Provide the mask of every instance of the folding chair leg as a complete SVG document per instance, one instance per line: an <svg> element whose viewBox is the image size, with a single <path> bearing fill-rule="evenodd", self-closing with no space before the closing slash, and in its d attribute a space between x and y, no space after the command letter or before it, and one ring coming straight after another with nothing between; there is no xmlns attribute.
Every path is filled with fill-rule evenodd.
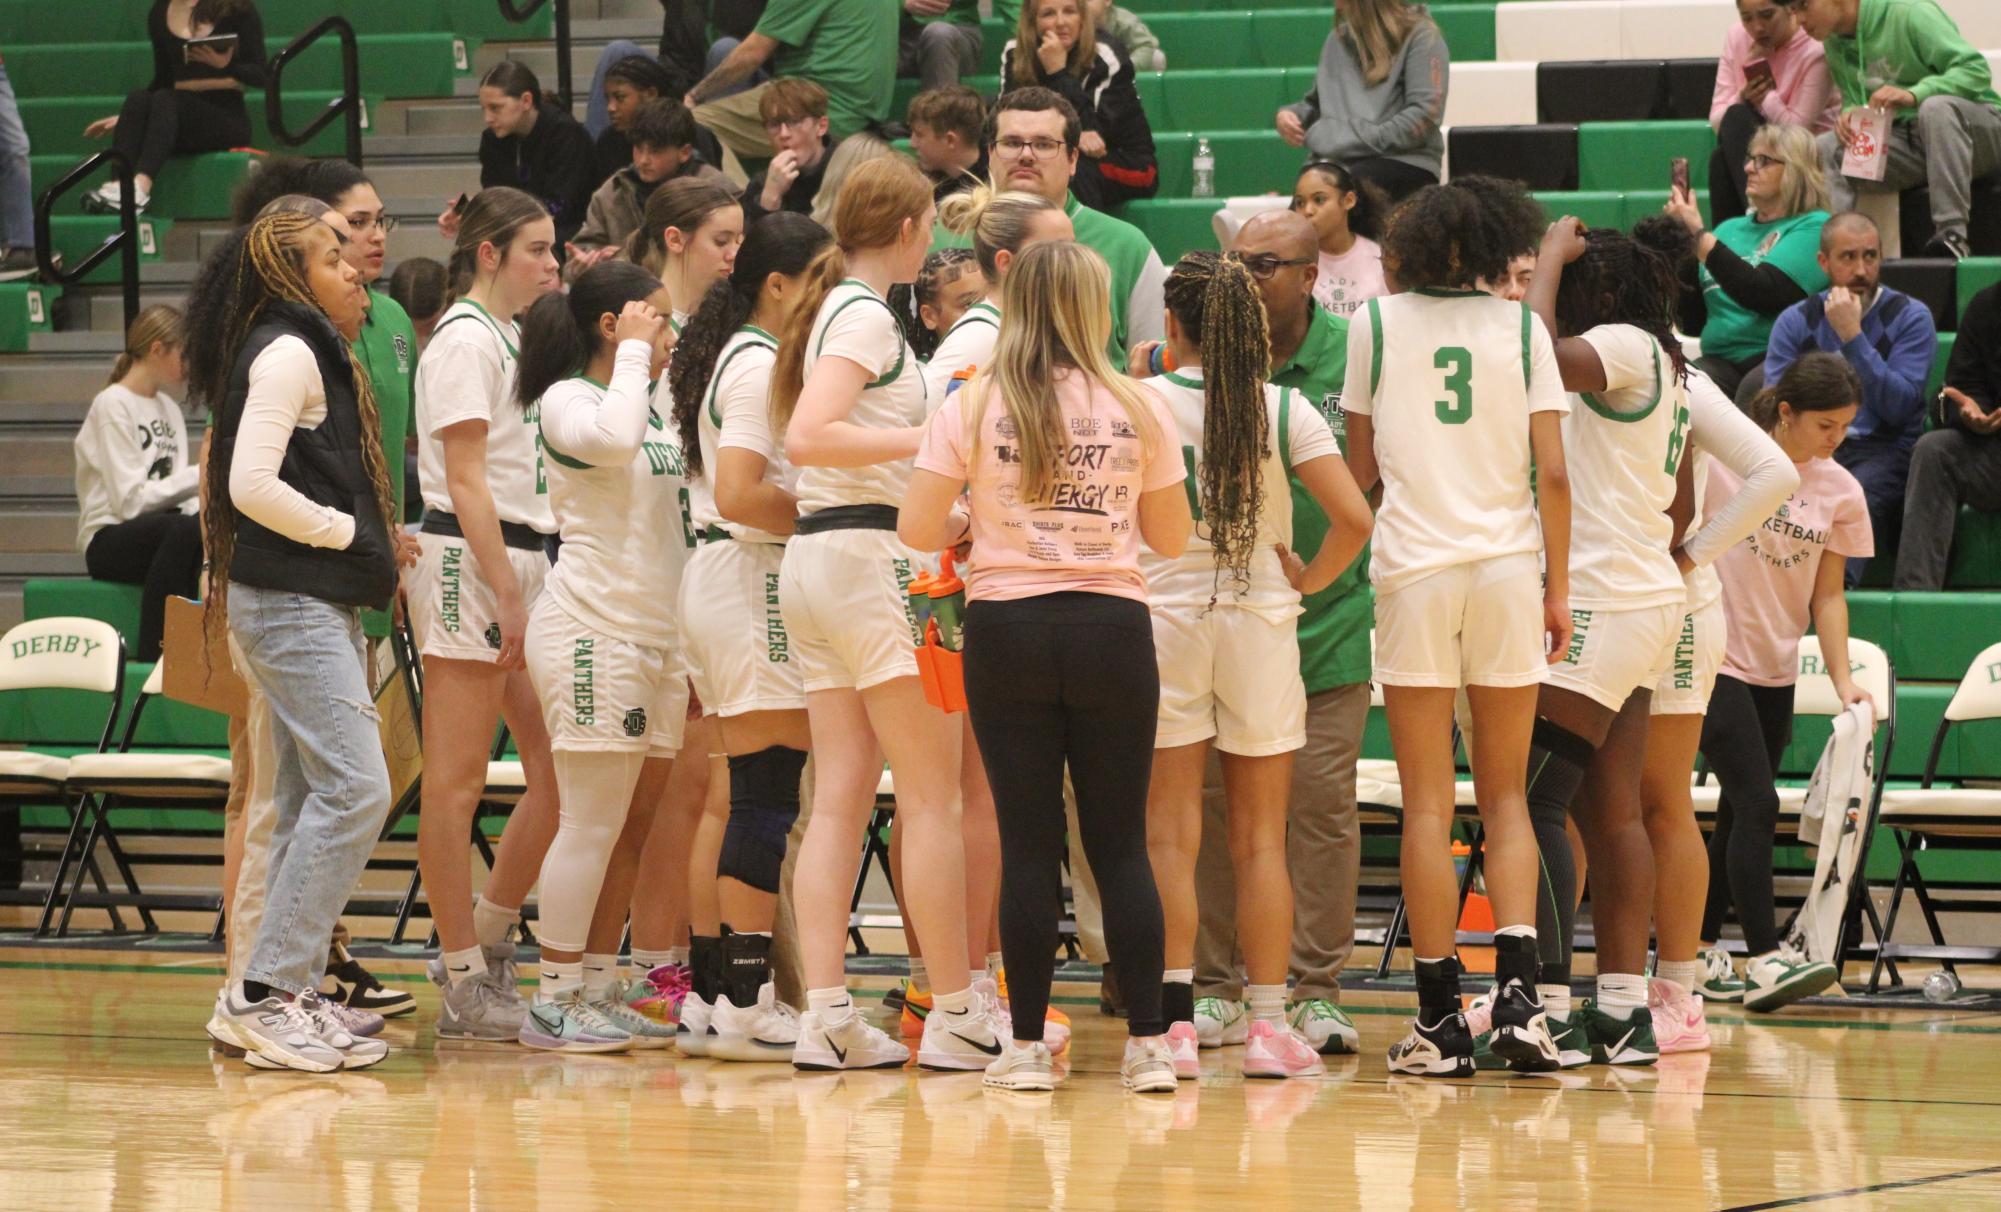
<svg viewBox="0 0 2001 1212"><path fill-rule="evenodd" d="M142 894L134 869L109 820L109 813L113 800L108 796L96 801L95 813L98 830L130 894L137 900ZM158 933L159 928L148 907L141 903L135 905L146 933Z"/></svg>
<svg viewBox="0 0 2001 1212"><path fill-rule="evenodd" d="M1888 961L1887 948L1890 947L1908 878L1915 869L1913 854L1906 840L1900 836L1898 840L1901 858L1898 873L1893 883L1892 896L1888 912L1882 927L1876 963L1872 971L1870 985L1872 989L1877 987L1883 967Z"/></svg>
<svg viewBox="0 0 2001 1212"><path fill-rule="evenodd" d="M405 936L421 886L421 870L413 867L409 884L405 894L399 904L390 941L394 945L401 945L405 940Z"/></svg>
<svg viewBox="0 0 2001 1212"><path fill-rule="evenodd" d="M34 933L37 938L48 934L55 917L56 905L69 878L71 863L76 852L85 828L87 813L84 807L87 797L79 796L64 805L70 813L70 823L44 905Z"/></svg>
<svg viewBox="0 0 2001 1212"><path fill-rule="evenodd" d="M1926 922L1934 944L1943 947L1946 943L1936 908L1931 899L1927 885L1918 867L1914 856L1912 861L1911 888ZM1941 962L1945 971L1956 974L1956 967L1951 959L1942 957ZM1920 843L1919 852L1924 849Z"/></svg>
<svg viewBox="0 0 2001 1212"><path fill-rule="evenodd" d="M868 876L870 858L877 857L886 876L889 870L887 845L881 841L880 832L885 823L885 812L879 807L872 811L864 841L864 852L851 898L849 936L857 956L868 956L870 952L854 919Z"/></svg>
<svg viewBox="0 0 2001 1212"><path fill-rule="evenodd" d="M1407 911L1405 898L1400 894L1394 907L1391 918L1385 932L1384 943L1377 967L1376 978L1382 980L1387 978L1391 970L1393 955L1400 937L1404 931Z"/></svg>

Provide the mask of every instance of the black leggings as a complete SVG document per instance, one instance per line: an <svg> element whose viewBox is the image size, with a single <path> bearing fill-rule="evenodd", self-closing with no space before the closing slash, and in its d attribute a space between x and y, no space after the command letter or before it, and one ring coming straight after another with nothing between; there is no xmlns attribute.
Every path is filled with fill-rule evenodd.
<svg viewBox="0 0 2001 1212"><path fill-rule="evenodd" d="M1370 157L1346 161L1346 166L1352 174L1375 184L1382 189L1393 205L1426 186L1437 184L1439 179L1436 174L1389 157Z"/></svg>
<svg viewBox="0 0 2001 1212"><path fill-rule="evenodd" d="M1721 788L1717 822L1709 843L1710 879L1701 938L1716 940L1726 911L1734 903L1748 949L1753 956L1774 950L1780 944L1774 903L1773 854L1779 806L1775 771L1793 732L1794 686L1754 686L1725 675L1718 677L1702 729L1700 750Z"/></svg>
<svg viewBox="0 0 2001 1212"><path fill-rule="evenodd" d="M202 93L170 88L150 91L138 90L127 95L113 134L114 148L134 162L134 172L155 178L171 155L218 151L250 145L253 137L242 92L231 90Z"/></svg>
<svg viewBox="0 0 2001 1212"><path fill-rule="evenodd" d="M1001 941L1010 980L1014 1035L1023 1040L1042 1038L1062 909L1061 865L1066 851L1063 779L1066 762L1075 786L1082 845L1100 890L1106 944L1128 1000L1129 1031L1136 1037L1162 1034L1163 918L1146 845L1146 806L1157 721L1159 683L1150 617L1145 603L1101 594L1066 592L1011 601L974 601L967 610L964 668L972 724L995 796L1003 864L1000 909Z"/></svg>
<svg viewBox="0 0 2001 1212"><path fill-rule="evenodd" d="M1712 225L1744 215L1748 209L1746 164L1750 144L1758 129L1767 123L1764 116L1747 103L1740 101L1726 108L1717 135L1717 144L1712 154L1709 170L1709 188Z"/></svg>
<svg viewBox="0 0 2001 1212"><path fill-rule="evenodd" d="M133 660L155 662L161 655L164 603L168 595L198 598L202 547L201 524L196 516L175 511L150 513L102 528L92 537L85 553L86 568L93 580L142 585L140 628Z"/></svg>

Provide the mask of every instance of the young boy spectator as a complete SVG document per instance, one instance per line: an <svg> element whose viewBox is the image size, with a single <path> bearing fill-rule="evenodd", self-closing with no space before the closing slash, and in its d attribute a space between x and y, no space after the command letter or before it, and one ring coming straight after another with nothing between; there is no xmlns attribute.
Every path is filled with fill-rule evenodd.
<svg viewBox="0 0 2001 1212"><path fill-rule="evenodd" d="M911 146L920 168L935 182L934 196L938 201L983 182L989 173L983 135L986 107L977 92L966 86L956 84L923 91L912 98L907 113Z"/></svg>
<svg viewBox="0 0 2001 1212"><path fill-rule="evenodd" d="M758 111L774 153L765 170L748 181L743 197L746 229L764 214L785 210L810 215L816 195L820 193L835 141L830 139L829 95L824 88L810 80L785 77L774 80L759 92Z"/></svg>
<svg viewBox="0 0 2001 1212"><path fill-rule="evenodd" d="M645 205L657 186L684 177L710 177L734 192L734 188L717 169L701 160L693 145L697 129L691 113L678 101L657 97L638 106L628 119L625 132L632 145L628 164L605 181L591 197L585 221L570 246L563 276L569 281L586 268L615 255L641 223Z"/></svg>
<svg viewBox="0 0 2001 1212"><path fill-rule="evenodd" d="M1860 409L1833 458L1852 473L1864 489L1873 533L1886 536L1897 531L1913 449L1924 429L1924 390L1938 343L1931 309L1880 283L1881 239L1875 223L1865 215L1848 211L1830 218L1821 231L1818 263L1832 285L1785 310L1774 324L1763 369L1763 382L1776 382L1798 358L1810 352L1840 355L1856 373L1863 387ZM1850 556L1845 570L1849 587L1860 582L1867 560Z"/></svg>
<svg viewBox="0 0 2001 1212"><path fill-rule="evenodd" d="M2001 511L2001 285L1987 287L1971 298L1960 316L1957 338L1933 416L1934 430L1919 438L1911 453L1908 486L1894 581L1896 590L1938 591L1944 589L1956 517L1962 505L1989 512Z"/></svg>
<svg viewBox="0 0 2001 1212"><path fill-rule="evenodd" d="M1863 106L1888 111L1893 117L1883 187L1897 191L1928 184L1934 231L1924 255L1963 258L1970 253L1967 232L1972 182L2001 168L2001 94L1996 94L1987 62L1934 0L1788 0L1788 6L1809 34L1823 43L1829 68L1844 107L1835 130L1820 137L1820 151L1834 210L1854 209L1856 185L1840 171L1846 148L1855 139Z"/></svg>
<svg viewBox="0 0 2001 1212"><path fill-rule="evenodd" d="M897 74L902 77L918 77L927 91L957 84L962 76L977 72L983 41L979 0L902 0ZM1011 22L1018 19L1021 0L993 0L994 17Z"/></svg>
<svg viewBox="0 0 2001 1212"><path fill-rule="evenodd" d="M1718 64L1708 121L1718 135L1709 170L1712 223L1743 215L1747 210L1745 165L1752 137L1766 123L1805 126L1817 135L1832 130L1840 108L1820 43L1802 29L1782 0L1735 0L1739 20L1728 32Z"/></svg>
<svg viewBox="0 0 2001 1212"><path fill-rule="evenodd" d="M1137 71L1157 71L1166 69L1166 57L1156 36L1138 15L1107 0L1086 0L1099 34L1111 37L1126 51ZM996 17L1001 16L1001 5L996 4Z"/></svg>

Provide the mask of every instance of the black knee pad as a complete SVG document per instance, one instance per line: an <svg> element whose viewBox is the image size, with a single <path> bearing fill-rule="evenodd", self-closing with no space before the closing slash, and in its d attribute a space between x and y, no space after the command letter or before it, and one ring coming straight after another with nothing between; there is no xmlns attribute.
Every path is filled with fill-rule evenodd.
<svg viewBox="0 0 2001 1212"><path fill-rule="evenodd" d="M729 757L731 807L718 863L718 872L766 893L776 893L780 886L780 873L790 832L800 810L800 780L807 757L804 751L775 745L756 753Z"/></svg>

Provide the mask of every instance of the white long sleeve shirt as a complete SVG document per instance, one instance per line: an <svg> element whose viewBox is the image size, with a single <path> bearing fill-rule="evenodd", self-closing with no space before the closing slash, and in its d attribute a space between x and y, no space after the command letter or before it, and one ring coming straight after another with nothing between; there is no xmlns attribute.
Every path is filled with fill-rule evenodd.
<svg viewBox="0 0 2001 1212"><path fill-rule="evenodd" d="M78 549L84 551L99 530L143 515L177 509L189 513L195 512L199 471L189 460L185 418L180 406L164 392L146 398L119 384L111 384L97 395L74 441L76 491L80 506Z"/></svg>
<svg viewBox="0 0 2001 1212"><path fill-rule="evenodd" d="M1712 566L1715 560L1749 536L1785 501L1799 484L1799 473L1777 444L1700 371L1690 370L1686 393L1691 413L1689 435L1694 450L1684 457L1699 453L1714 458L1743 480L1743 488L1686 539L1682 547L1695 567L1687 576L1689 610L1698 610L1721 595L1720 579ZM1697 471L1697 518L1702 516L1701 486L1705 478Z"/></svg>
<svg viewBox="0 0 2001 1212"><path fill-rule="evenodd" d="M343 550L353 543L356 520L349 514L314 502L279 479L279 471L295 429L315 429L327 419L325 391L314 352L302 338L286 334L271 342L251 364L247 395L231 461L228 490L233 504L244 516L282 536L310 546Z"/></svg>

